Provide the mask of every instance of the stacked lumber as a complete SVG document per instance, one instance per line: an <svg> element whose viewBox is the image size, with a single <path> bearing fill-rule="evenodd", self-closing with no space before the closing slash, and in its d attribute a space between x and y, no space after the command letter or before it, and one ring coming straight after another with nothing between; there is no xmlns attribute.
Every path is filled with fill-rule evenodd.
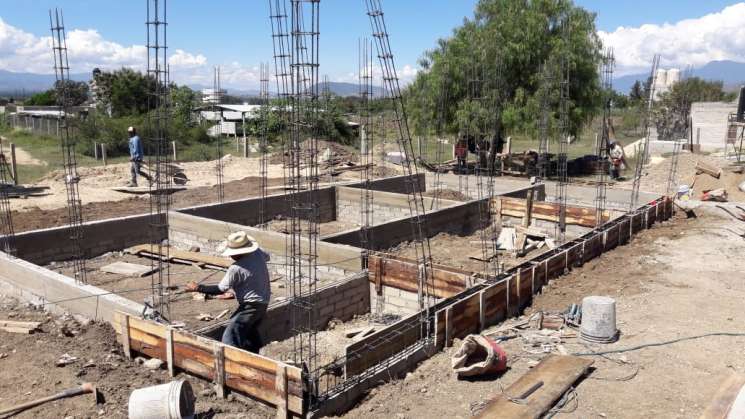
<svg viewBox="0 0 745 419"><path fill-rule="evenodd" d="M208 255L198 252L184 251L164 246L162 252L158 252L158 247L150 244L144 244L131 247L124 250L125 253L138 256L156 259L160 258L165 261L177 263L188 264L202 268L209 268L221 270L227 269L234 262L226 258Z"/></svg>
<svg viewBox="0 0 745 419"><path fill-rule="evenodd" d="M35 331L38 330L41 324L40 322L11 321L9 320L0 320L0 331L11 333L26 334L30 334Z"/></svg>

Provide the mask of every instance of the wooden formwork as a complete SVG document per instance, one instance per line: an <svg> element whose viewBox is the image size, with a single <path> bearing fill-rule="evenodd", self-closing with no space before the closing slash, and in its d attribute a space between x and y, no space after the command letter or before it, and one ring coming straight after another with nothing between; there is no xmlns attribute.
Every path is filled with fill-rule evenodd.
<svg viewBox="0 0 745 419"><path fill-rule="evenodd" d="M299 368L205 338L201 336L120 312L115 314L114 328L127 356L138 353L165 361L172 376L178 369L214 382L218 395L224 396L227 389L237 391L276 408L278 417L302 416L304 412L304 397L302 372Z"/></svg>
<svg viewBox="0 0 745 419"><path fill-rule="evenodd" d="M548 282L620 245L626 244L632 236L647 228L651 228L655 222L666 220L672 216L672 199L661 198L638 210L611 221L575 240L568 242L549 253L544 254L507 271L498 282L478 284L452 297L440 302L429 310L433 315L433 333L436 348L452 345L453 339L462 338L499 322L511 315L517 315ZM398 323L347 347L347 372L348 376L364 371L385 358L378 356L359 356L360 352L394 328L402 326ZM410 327L410 335L405 339L391 341L384 351L390 354L398 353L412 344L412 339L421 331ZM387 255L377 254L378 264L386 264ZM417 313L408 319L420 318L424 313ZM583 223L590 224L592 219L581 219ZM413 277L408 280L413 281L417 277Z"/></svg>
<svg viewBox="0 0 745 419"><path fill-rule="evenodd" d="M419 266L415 260L390 255L376 254L370 254L368 260L369 280L378 287L387 286L415 293L419 291ZM473 272L433 264L431 275L432 279L432 296L439 298L446 298L454 296L467 289L471 284L471 278L475 276Z"/></svg>
<svg viewBox="0 0 745 419"><path fill-rule="evenodd" d="M566 215L565 220L567 225L575 225L594 228L599 224L597 218L596 210L592 208L573 205L566 205ZM514 217L523 217L526 211L527 203L526 199L503 197L495 197L492 202L492 207L500 209L498 214ZM560 205L557 203L532 201L531 217L540 220L555 222L559 222L559 213ZM621 215L620 212L607 210L603 212L601 224L611 220L615 216Z"/></svg>

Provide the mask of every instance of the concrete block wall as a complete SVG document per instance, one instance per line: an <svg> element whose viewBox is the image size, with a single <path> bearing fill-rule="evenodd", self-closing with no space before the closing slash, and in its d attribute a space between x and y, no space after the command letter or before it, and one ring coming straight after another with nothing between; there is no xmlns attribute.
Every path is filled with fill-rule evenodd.
<svg viewBox="0 0 745 419"><path fill-rule="evenodd" d="M728 124L728 116L737 111L737 102L728 103L726 102L697 102L692 104L691 109L692 132L694 144L697 140L697 133L700 128L700 139L701 149L707 151L712 151L725 148L724 147Z"/></svg>
<svg viewBox="0 0 745 419"><path fill-rule="evenodd" d="M121 250L131 246L148 243L150 239L150 215L139 215L107 220L87 222L83 224L83 237L84 253L86 258L92 258L111 251ZM75 253L74 245L70 240L70 230L65 226L20 233L16 234L15 241L18 257L38 265L45 265L53 261L62 261L71 259Z"/></svg>
<svg viewBox="0 0 745 419"><path fill-rule="evenodd" d="M375 284L371 282L369 289L371 307L377 307L379 299L383 300L384 313L389 314L395 314L404 317L415 313L419 311L419 301L417 293L407 291L387 286L382 286L381 295L378 295Z"/></svg>
<svg viewBox="0 0 745 419"><path fill-rule="evenodd" d="M372 190L403 194L409 193L409 188L407 184L407 176L402 175L400 176L395 176L371 181L371 188ZM414 176L413 185L421 192L426 192L426 175L422 172ZM359 188L363 187L363 183L360 182L356 183L352 183L345 185L354 188Z"/></svg>
<svg viewBox="0 0 745 419"><path fill-rule="evenodd" d="M260 217L261 197L253 198L193 207L182 209L177 212L247 226L253 226L260 223ZM322 188L315 193L315 200L318 204L318 220L322 223L336 220L336 207L335 188ZM285 194L267 196L265 207L265 215L267 221L280 216L286 216L290 214L290 198ZM309 192L298 192L300 200L307 200Z"/></svg>
<svg viewBox="0 0 745 419"><path fill-rule="evenodd" d="M409 217L411 213L409 206L409 195L407 194L378 191L372 191L373 199L372 212L373 224L377 224L387 222L399 218ZM360 188L337 187L337 220L350 223L355 223L359 224L361 220L362 204L362 198ZM450 207L459 204L459 201L440 200L440 208ZM428 197L423 198L425 208L433 208L433 199Z"/></svg>
<svg viewBox="0 0 745 419"><path fill-rule="evenodd" d="M370 302L369 281L366 273L358 273L334 284L318 289L314 297L316 306L318 307L316 327L320 330L325 329L329 321L333 319L344 321L352 320L355 316L370 313ZM291 310L289 302L285 301L270 305L264 319L259 327L260 332L265 343L284 340L292 337ZM226 321L218 325L202 330L201 334L217 339L221 337Z"/></svg>

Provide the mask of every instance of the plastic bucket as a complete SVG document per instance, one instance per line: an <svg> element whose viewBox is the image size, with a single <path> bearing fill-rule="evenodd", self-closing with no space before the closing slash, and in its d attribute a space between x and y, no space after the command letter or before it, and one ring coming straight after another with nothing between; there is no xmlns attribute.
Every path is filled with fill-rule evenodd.
<svg viewBox="0 0 745 419"><path fill-rule="evenodd" d="M138 389L133 391L130 396L128 406L128 415L129 419L176 419L193 417L195 409L195 399L193 391L188 381L182 380L177 380L166 384Z"/></svg>
<svg viewBox="0 0 745 419"><path fill-rule="evenodd" d="M615 300L609 297L597 296L588 296L583 299L582 306L582 315L580 331L581 338L586 341L596 343L610 343L616 341L618 336L618 331L616 327L616 304Z"/></svg>

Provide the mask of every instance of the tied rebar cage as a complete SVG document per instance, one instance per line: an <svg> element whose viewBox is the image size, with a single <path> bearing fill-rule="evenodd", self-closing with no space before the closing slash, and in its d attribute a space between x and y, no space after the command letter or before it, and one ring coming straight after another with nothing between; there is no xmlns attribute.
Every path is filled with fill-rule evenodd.
<svg viewBox="0 0 745 419"><path fill-rule="evenodd" d="M361 248L365 250L365 255L369 254L371 247L371 228L373 221L373 192L371 188L372 162L374 143L374 124L371 106L373 98L373 46L371 41L366 38L359 41L358 50L359 97L363 100L360 109L360 157L363 168L360 174L363 186L360 190L361 210L360 217L360 236ZM368 259L363 257L364 262Z"/></svg>
<svg viewBox="0 0 745 419"><path fill-rule="evenodd" d="M170 299L168 291L170 287L169 240L169 223L168 214L171 202L170 196L172 168L170 161L168 130L171 113L171 107L169 87L169 70L167 62L167 0L147 0L147 18L146 22L147 36L147 75L150 80L151 90L148 94L148 110L147 127L149 136L147 144L150 151L149 166L152 178L150 182L150 237L151 251L162 256L152 261L152 266L156 273L151 276L151 300L147 303L152 306L153 311L152 318L168 321L170 317Z"/></svg>
<svg viewBox="0 0 745 419"><path fill-rule="evenodd" d="M318 220L318 201L317 196L319 176L318 159L319 73L320 0L291 0L290 29L290 68L292 93L290 97L290 132L287 163L288 169L287 187L291 190L290 244L288 255L291 315L291 322L293 334L293 361L307 369L310 383L314 387L317 362L316 320L317 314L316 304Z"/></svg>
<svg viewBox="0 0 745 419"><path fill-rule="evenodd" d="M567 171L567 160L568 144L570 132L569 119L570 71L567 55L565 53L560 60L559 69L559 108L558 141L559 147L557 159L557 174L558 176L555 193L558 206L558 223L556 226L556 237L557 243L564 244L566 233L566 220L567 188L569 181ZM563 23L563 36L566 44L568 42L569 32L570 28L569 21Z"/></svg>
<svg viewBox="0 0 745 419"><path fill-rule="evenodd" d="M641 145L635 154L636 160L635 170L630 203L630 211L635 211L639 198L639 192L643 168L647 163L649 155L649 138L651 134L652 116L652 109L656 92L657 72L661 58L659 54L655 54L653 58L651 73L649 78L650 82L650 86L648 90L647 105L643 119L643 131L644 137L641 142Z"/></svg>
<svg viewBox="0 0 745 419"><path fill-rule="evenodd" d="M268 189L268 147L269 125L269 115L271 111L269 93L269 64L262 63L260 69L260 89L261 111L259 144L260 160L260 191L261 197L259 213L259 224L262 229L267 229L266 201Z"/></svg>
<svg viewBox="0 0 745 419"><path fill-rule="evenodd" d="M57 106L60 118L59 136L63 160L69 224L69 239L73 246L73 253L71 261L76 282L86 284L87 280L85 253L83 249L83 223L82 206L79 191L79 185L80 177L77 171L77 165L74 140L70 117L70 104L68 91L70 87L69 65L67 49L66 36L62 11L56 9L49 12L56 83Z"/></svg>
<svg viewBox="0 0 745 419"><path fill-rule="evenodd" d="M430 307L434 301L433 293L432 260L429 239L427 235L426 212L421 191L418 184L418 172L405 108L388 33L382 8L381 0L365 0L368 15L370 19L372 31L383 76L383 81L393 107L395 123L398 130L397 139L399 149L403 156L402 167L407 180L407 192L413 240L416 253L416 260L419 267L419 277L418 284L419 304L423 311L422 322L428 322ZM430 327L423 327L424 337L427 341L430 337Z"/></svg>
<svg viewBox="0 0 745 419"><path fill-rule="evenodd" d="M214 67L213 82L212 115L216 120L213 134L215 138L216 150L216 163L215 167L216 173L216 184L217 198L219 203L224 203L224 173L223 148L222 129L223 115L220 103L222 98L221 81L220 66Z"/></svg>
<svg viewBox="0 0 745 419"><path fill-rule="evenodd" d="M4 153L2 142L0 142L0 251L10 255L15 255L15 235L12 218L12 215L8 190L13 183L11 169Z"/></svg>
<svg viewBox="0 0 745 419"><path fill-rule="evenodd" d="M543 87L543 91L540 97L540 103L539 136L539 145L536 183L542 183L548 177L549 162L549 142L550 138L549 133L549 120L550 112L549 105L552 82L552 77L545 64L541 68L541 83Z"/></svg>
<svg viewBox="0 0 745 419"><path fill-rule="evenodd" d="M612 49L608 49L603 58L601 72L601 78L603 93L603 120L601 126L601 131L596 146L597 164L596 168L597 174L597 179L595 203L596 215L596 226L599 227L604 223L604 215L607 202L607 172L611 167L613 163L609 158L610 145L611 141L611 122L613 82L613 74L615 62L614 53Z"/></svg>

